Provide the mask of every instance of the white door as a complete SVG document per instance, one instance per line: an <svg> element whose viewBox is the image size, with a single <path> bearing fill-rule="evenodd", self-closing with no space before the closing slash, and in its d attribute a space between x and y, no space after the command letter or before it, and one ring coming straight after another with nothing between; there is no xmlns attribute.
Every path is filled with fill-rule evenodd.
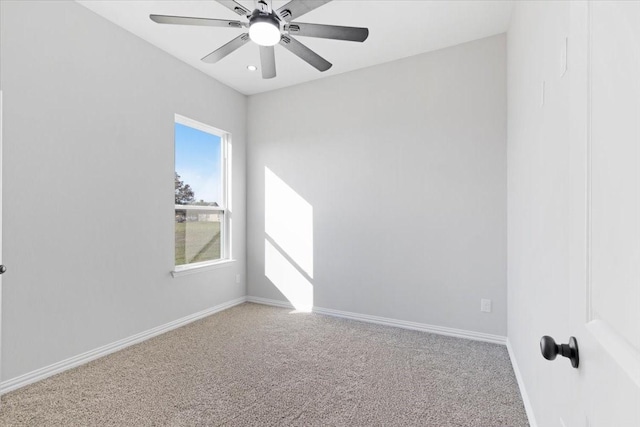
<svg viewBox="0 0 640 427"><path fill-rule="evenodd" d="M5 269L4 265L2 265L2 161L3 163L2 154L2 147L3 149L2 140L3 130L2 126L3 122L3 95L0 89L0 330L1 332L1 323L2 315L1 317L2 301L2 274L4 273ZM1 345L2 341L0 332L0 354L1 356ZM0 360L0 375L1 373L1 358Z"/></svg>
<svg viewBox="0 0 640 427"><path fill-rule="evenodd" d="M572 334L577 338L580 362L565 390L571 402L563 411L563 422L566 427L640 427L640 1L572 3L569 45L569 70L571 78L571 164L572 201L571 260L571 303L570 310Z"/></svg>

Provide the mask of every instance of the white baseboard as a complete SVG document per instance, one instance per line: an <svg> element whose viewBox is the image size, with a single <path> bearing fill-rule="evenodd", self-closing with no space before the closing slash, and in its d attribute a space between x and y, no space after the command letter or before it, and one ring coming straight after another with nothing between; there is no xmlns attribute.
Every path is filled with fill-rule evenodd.
<svg viewBox="0 0 640 427"><path fill-rule="evenodd" d="M312 310L315 313L366 322L402 328L455 337L505 345L506 343L506 337L478 332L458 329L406 321L369 315L336 310L319 307L314 306ZM246 301L250 302L286 308L295 309L289 302L249 296Z"/></svg>
<svg viewBox="0 0 640 427"><path fill-rule="evenodd" d="M524 405L527 416L529 421L530 427L537 427L537 425L534 414L533 409L526 390L523 379L516 360L512 347L508 338L507 339L506 344L508 352L512 365L519 388L520 392Z"/></svg>
<svg viewBox="0 0 640 427"><path fill-rule="evenodd" d="M283 301L276 300L257 297L251 296L247 296L246 301L249 302L265 305L273 306L282 308L295 309L291 303Z"/></svg>
<svg viewBox="0 0 640 427"><path fill-rule="evenodd" d="M315 313L372 323L402 328L449 336L505 345L506 341L506 337L478 332L413 322L394 319L329 309L314 306L313 311Z"/></svg>
<svg viewBox="0 0 640 427"><path fill-rule="evenodd" d="M61 361L53 364L5 381L0 383L0 395L11 391L89 362L151 338L213 314L246 302L247 297L241 297L215 306L134 335L112 343Z"/></svg>

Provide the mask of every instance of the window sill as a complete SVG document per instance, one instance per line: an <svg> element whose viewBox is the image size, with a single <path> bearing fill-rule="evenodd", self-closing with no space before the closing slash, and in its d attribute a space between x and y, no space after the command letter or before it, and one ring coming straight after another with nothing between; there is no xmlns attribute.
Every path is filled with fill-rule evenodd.
<svg viewBox="0 0 640 427"><path fill-rule="evenodd" d="M174 278L192 274L214 270L225 267L228 267L237 261L234 259L227 259L223 260L201 265L188 266L177 270L171 271L171 274Z"/></svg>

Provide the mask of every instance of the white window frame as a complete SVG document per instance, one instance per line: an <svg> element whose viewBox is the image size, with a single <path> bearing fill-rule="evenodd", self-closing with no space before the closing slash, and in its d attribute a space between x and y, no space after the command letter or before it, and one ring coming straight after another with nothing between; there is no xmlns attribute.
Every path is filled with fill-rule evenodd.
<svg viewBox="0 0 640 427"><path fill-rule="evenodd" d="M174 270L171 272L173 277L214 269L227 265L236 260L232 259L231 233L231 134L225 131L175 113L174 123L180 124L220 137L221 143L221 155L222 195L221 206L217 207L192 205L174 205L174 218L176 210L182 210L214 212L218 212L222 214L220 234L221 247L219 259L181 265L175 265L175 243L174 246ZM174 160L174 171L175 169L175 158ZM174 223L174 234L175 232L175 221Z"/></svg>

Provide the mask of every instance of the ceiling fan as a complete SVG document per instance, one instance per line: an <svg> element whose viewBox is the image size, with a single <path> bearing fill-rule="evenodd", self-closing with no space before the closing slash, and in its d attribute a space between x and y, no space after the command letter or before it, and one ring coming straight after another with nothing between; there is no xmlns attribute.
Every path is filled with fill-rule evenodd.
<svg viewBox="0 0 640 427"><path fill-rule="evenodd" d="M248 32L243 33L226 44L202 58L204 62L215 63L244 45L250 40L259 45L262 75L265 80L276 76L274 45L279 44L323 73L333 65L292 36L304 36L349 41L362 42L367 39L369 32L367 28L301 23L292 21L332 0L292 0L275 11L271 7L271 0L256 0L256 8L252 11L233 0L216 0L221 4L238 15L248 18L248 22L218 19L150 14L150 19L157 23L183 25L240 28L248 28Z"/></svg>

